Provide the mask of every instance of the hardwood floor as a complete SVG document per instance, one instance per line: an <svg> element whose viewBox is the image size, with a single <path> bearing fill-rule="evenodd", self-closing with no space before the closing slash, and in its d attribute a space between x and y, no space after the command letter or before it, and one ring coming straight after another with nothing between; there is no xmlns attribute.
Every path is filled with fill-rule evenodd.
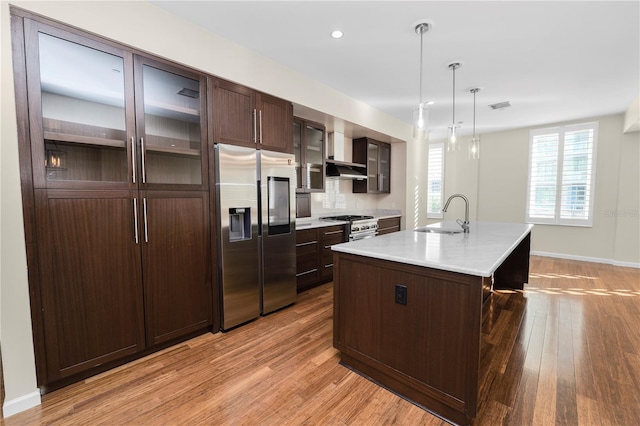
<svg viewBox="0 0 640 426"><path fill-rule="evenodd" d="M300 294L295 305L229 332L204 335L110 371L43 396L42 405L0 422L7 425L40 424L101 424L348 425L394 424L407 425L440 425L446 423L338 364L338 353L332 347L332 287L330 283ZM481 359L479 425L631 425L640 422L640 271L636 269L539 257L532 257L529 283L522 292L499 291L493 294L483 313L483 339Z"/></svg>

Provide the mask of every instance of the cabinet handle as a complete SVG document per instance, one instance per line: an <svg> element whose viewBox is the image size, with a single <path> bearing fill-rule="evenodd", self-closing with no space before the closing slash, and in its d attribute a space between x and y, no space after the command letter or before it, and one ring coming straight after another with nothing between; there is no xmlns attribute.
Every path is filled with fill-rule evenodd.
<svg viewBox="0 0 640 426"><path fill-rule="evenodd" d="M330 268L334 266L334 264L332 263L328 264L327 265L326 263L325 268Z"/></svg>
<svg viewBox="0 0 640 426"><path fill-rule="evenodd" d="M146 183L146 172L145 167L146 159L146 155L144 143L144 139L142 136L141 141L141 153L142 159L141 164L142 162L142 184Z"/></svg>
<svg viewBox="0 0 640 426"><path fill-rule="evenodd" d="M263 142L262 137L262 112L260 109L259 114L259 136L260 144L264 143Z"/></svg>
<svg viewBox="0 0 640 426"><path fill-rule="evenodd" d="M257 142L257 126L256 109L253 109L253 139L255 145Z"/></svg>
<svg viewBox="0 0 640 426"><path fill-rule="evenodd" d="M146 198L147 197L143 198L143 207L144 227L144 231L145 243L148 243L148 231L147 212L147 205Z"/></svg>
<svg viewBox="0 0 640 426"><path fill-rule="evenodd" d="M133 207L134 227L134 236L135 244L139 244L138 228L138 224L137 203L137 198L133 198Z"/></svg>
<svg viewBox="0 0 640 426"><path fill-rule="evenodd" d="M317 269L311 269L311 270L296 274L296 277L298 277L312 273L314 273L318 271Z"/></svg>
<svg viewBox="0 0 640 426"><path fill-rule="evenodd" d="M343 230L339 230L335 231L325 232L324 235L331 235L341 233L343 233Z"/></svg>
<svg viewBox="0 0 640 426"><path fill-rule="evenodd" d="M131 138L131 155L132 175L132 183L136 184L136 157L135 150L136 152L135 145L135 140L133 135Z"/></svg>
<svg viewBox="0 0 640 426"><path fill-rule="evenodd" d="M328 249L332 247L332 245L326 245L325 244L324 249Z"/></svg>
<svg viewBox="0 0 640 426"><path fill-rule="evenodd" d="M296 247L300 247L315 244L317 244L317 241L309 241L311 242L298 243L297 242Z"/></svg>

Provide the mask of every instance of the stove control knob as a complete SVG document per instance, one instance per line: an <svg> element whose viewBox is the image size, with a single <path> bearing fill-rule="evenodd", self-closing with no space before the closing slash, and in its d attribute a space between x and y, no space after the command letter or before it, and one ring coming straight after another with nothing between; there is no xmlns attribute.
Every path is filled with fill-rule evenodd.
<svg viewBox="0 0 640 426"><path fill-rule="evenodd" d="M353 231L358 231L361 229L357 226L353 227L350 229Z"/></svg>

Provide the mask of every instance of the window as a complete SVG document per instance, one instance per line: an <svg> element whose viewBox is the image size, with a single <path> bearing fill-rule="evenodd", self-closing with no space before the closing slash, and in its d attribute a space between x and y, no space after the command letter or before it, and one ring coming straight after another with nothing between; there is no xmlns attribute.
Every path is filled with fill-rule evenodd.
<svg viewBox="0 0 640 426"><path fill-rule="evenodd" d="M436 143L430 145L428 155L427 210L427 218L443 218L442 206L443 204L443 191L444 169L444 143Z"/></svg>
<svg viewBox="0 0 640 426"><path fill-rule="evenodd" d="M593 221L593 192L595 181L595 158L598 129L598 122L575 125L532 130L530 136L529 177L527 199L527 222L533 223L584 226L591 226Z"/></svg>

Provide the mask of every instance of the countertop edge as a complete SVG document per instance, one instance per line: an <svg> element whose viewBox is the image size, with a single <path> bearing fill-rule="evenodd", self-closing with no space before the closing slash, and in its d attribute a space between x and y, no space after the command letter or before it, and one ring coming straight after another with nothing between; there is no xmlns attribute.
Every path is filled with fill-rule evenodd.
<svg viewBox="0 0 640 426"><path fill-rule="evenodd" d="M365 249L350 247L348 243L340 244L332 246L331 250L341 253L356 255L399 263L447 271L482 277L490 277L523 240L530 234L534 226L533 224L521 224L526 226L517 238L514 238L513 242L495 262L488 267L484 267L467 268L456 265L444 264L438 262L420 259L414 259L388 253L381 254ZM377 238L383 238L386 236L376 237ZM405 232L411 232L411 230L406 230Z"/></svg>

